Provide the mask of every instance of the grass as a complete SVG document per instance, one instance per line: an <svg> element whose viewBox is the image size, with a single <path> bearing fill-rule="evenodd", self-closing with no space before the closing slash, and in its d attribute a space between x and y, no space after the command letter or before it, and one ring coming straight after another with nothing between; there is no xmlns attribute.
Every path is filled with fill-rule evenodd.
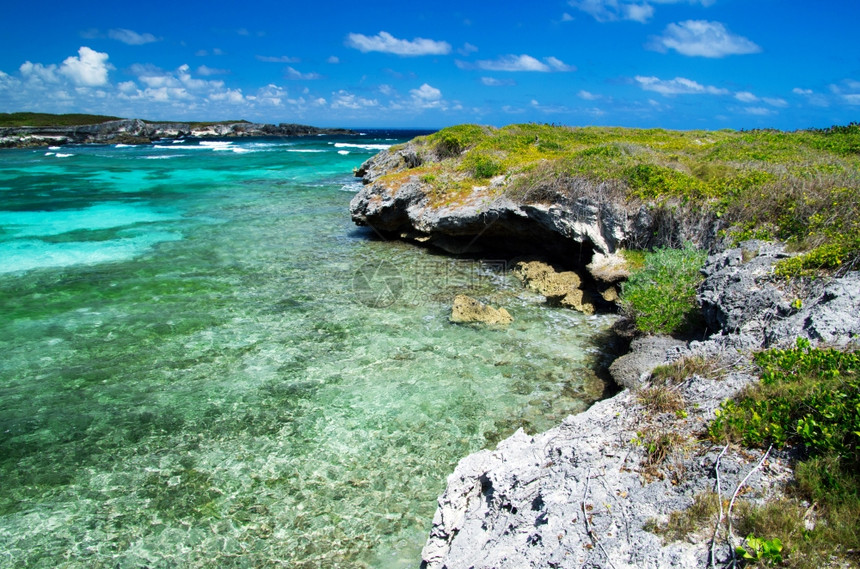
<svg viewBox="0 0 860 569"><path fill-rule="evenodd" d="M681 131L593 127L573 128L531 123L495 128L470 124L454 126L414 140L424 163L410 171L420 177L433 172L424 182L432 194L431 207L460 202L476 186L486 186L489 178L503 175L507 183L495 191L519 202L550 202L587 195L593 199L617 198L654 207L686 207L723 220L727 227L726 236L737 241L753 237L782 239L806 256L782 262L780 273L790 278L853 267L860 261L860 124L787 132L772 130L738 131Z"/></svg>

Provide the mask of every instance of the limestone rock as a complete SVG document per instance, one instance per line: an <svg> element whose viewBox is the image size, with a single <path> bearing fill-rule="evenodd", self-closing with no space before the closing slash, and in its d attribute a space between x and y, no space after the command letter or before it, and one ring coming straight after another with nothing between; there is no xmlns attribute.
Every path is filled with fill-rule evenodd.
<svg viewBox="0 0 860 569"><path fill-rule="evenodd" d="M466 295L457 295L454 300L450 321L457 323L481 323L493 325L506 325L512 322L513 318L505 308L494 308Z"/></svg>
<svg viewBox="0 0 860 569"><path fill-rule="evenodd" d="M592 298L588 292L581 289L582 279L578 274L572 271L557 272L551 265L541 261L518 262L513 273L520 278L526 286L545 297L549 302L572 308L588 314L593 314L595 310Z"/></svg>
<svg viewBox="0 0 860 569"><path fill-rule="evenodd" d="M678 347L685 346L685 343L667 336L647 336L635 339L631 342L630 351L626 354L616 359L610 366L609 371L616 383L623 387L634 389L640 386L657 366L663 364L667 359L667 352Z"/></svg>
<svg viewBox="0 0 860 569"><path fill-rule="evenodd" d="M586 267L590 274L598 281L606 283L616 283L625 280L629 277L630 273L627 261L623 256L616 253L609 255L598 253L594 253L592 260Z"/></svg>

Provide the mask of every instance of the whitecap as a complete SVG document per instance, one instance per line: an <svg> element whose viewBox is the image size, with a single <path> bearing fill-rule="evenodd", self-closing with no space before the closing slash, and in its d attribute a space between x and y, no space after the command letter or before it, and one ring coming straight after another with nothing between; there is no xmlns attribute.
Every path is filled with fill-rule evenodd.
<svg viewBox="0 0 860 569"><path fill-rule="evenodd" d="M56 153L56 157L60 158L64 158L74 156L74 154L68 153Z"/></svg>
<svg viewBox="0 0 860 569"><path fill-rule="evenodd" d="M340 143L336 143L334 146L337 148L356 148L370 150L384 150L389 148L393 145L389 144L358 144Z"/></svg>
<svg viewBox="0 0 860 569"><path fill-rule="evenodd" d="M49 146L48 149L51 150L58 150L62 147L58 146Z"/></svg>
<svg viewBox="0 0 860 569"><path fill-rule="evenodd" d="M114 145L116 149L117 148L130 148L134 146L135 145L123 144L119 143Z"/></svg>
<svg viewBox="0 0 860 569"><path fill-rule="evenodd" d="M340 150L339 149L338 154L342 155L346 155L350 154L350 152L346 150Z"/></svg>
<svg viewBox="0 0 860 569"><path fill-rule="evenodd" d="M54 152L47 152L43 155L47 156L51 156L55 154Z"/></svg>
<svg viewBox="0 0 860 569"><path fill-rule="evenodd" d="M314 149L287 149L286 152L303 153L321 153L326 152L326 150Z"/></svg>

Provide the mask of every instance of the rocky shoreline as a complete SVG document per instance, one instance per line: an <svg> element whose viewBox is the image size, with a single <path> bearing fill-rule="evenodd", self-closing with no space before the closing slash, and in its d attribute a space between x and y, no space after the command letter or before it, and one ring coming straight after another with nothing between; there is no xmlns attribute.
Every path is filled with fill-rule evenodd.
<svg viewBox="0 0 860 569"><path fill-rule="evenodd" d="M73 144L149 144L159 139L196 138L269 137L358 134L352 130L321 128L296 124L260 124L245 122L217 123L149 122L138 119L124 119L83 126L35 126L0 127L0 148L15 148Z"/></svg>
<svg viewBox="0 0 860 569"><path fill-rule="evenodd" d="M834 278L814 280L803 289L791 288L773 274L774 263L789 255L780 244L753 240L726 250L719 241L720 220L683 209L667 212L613 198L609 187L584 181L576 193L532 202L515 202L490 188L507 183L499 176L455 204L433 203L421 178L407 173L427 159L412 143L378 154L356 171L365 184L350 205L353 221L379 232L434 245L452 253L480 254L492 247L572 258L598 294L620 277L618 247L669 246L688 240L712 252L701 272L706 277L696 296L711 335L697 341L664 337L633 338L630 351L609 368L623 390L545 433L530 435L520 430L495 448L466 456L448 478L421 560L426 569L553 567L632 568L721 566L733 559L736 541L722 529L709 528L674 542L655 532L674 513L688 508L705 491L724 497L740 492L751 502L780 494L792 477L789 455L714 445L701 436L721 403L757 379L750 363L752 351L768 347L787 347L804 337L814 345L845 346L860 337L860 273L853 271ZM642 397L656 366L698 359L710 361L709 371L690 372L671 389L685 403L683 413L655 411Z"/></svg>

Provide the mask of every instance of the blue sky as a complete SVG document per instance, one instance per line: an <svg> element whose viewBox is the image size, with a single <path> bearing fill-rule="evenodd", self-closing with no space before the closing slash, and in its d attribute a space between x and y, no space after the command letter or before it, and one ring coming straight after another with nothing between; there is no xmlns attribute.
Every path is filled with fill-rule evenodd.
<svg viewBox="0 0 860 569"><path fill-rule="evenodd" d="M530 121L574 125L603 125L684 129L823 127L860 120L860 0L580 0L489 2L438 0L434 2L236 1L148 0L144 2L89 1L85 3L6 1L0 26L0 111L83 112L161 120L246 120L354 127L439 127L466 122L496 125Z"/></svg>

